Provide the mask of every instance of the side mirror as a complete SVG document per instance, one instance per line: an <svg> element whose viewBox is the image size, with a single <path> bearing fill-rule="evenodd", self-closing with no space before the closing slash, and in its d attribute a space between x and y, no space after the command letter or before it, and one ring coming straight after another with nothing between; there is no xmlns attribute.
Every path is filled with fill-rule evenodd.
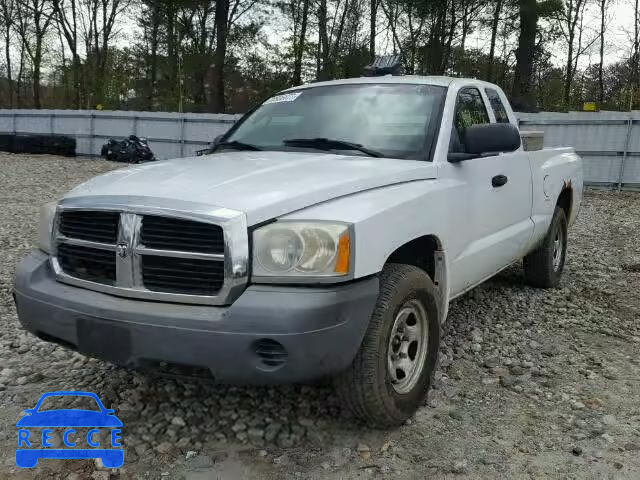
<svg viewBox="0 0 640 480"><path fill-rule="evenodd" d="M31 414L35 412L35 409L25 409L24 412L28 414Z"/></svg>
<svg viewBox="0 0 640 480"><path fill-rule="evenodd" d="M474 125L466 128L463 141L465 148L465 153L453 153L448 156L449 161L454 162L461 161L486 156L492 156L502 152L511 152L517 150L521 144L520 134L518 128L509 123L494 123L492 124L486 124Z"/></svg>
<svg viewBox="0 0 640 480"><path fill-rule="evenodd" d="M109 415L116 413L114 409L105 409L104 412L105 413Z"/></svg>

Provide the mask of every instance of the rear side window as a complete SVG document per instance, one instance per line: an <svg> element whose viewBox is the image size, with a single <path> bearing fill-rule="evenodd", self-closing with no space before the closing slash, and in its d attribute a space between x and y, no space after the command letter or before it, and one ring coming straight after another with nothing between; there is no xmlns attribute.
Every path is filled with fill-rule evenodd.
<svg viewBox="0 0 640 480"><path fill-rule="evenodd" d="M489 100L491 106L495 115L496 121L498 123L509 123L509 118L507 112L497 91L493 89L487 88L485 91Z"/></svg>
<svg viewBox="0 0 640 480"><path fill-rule="evenodd" d="M474 125L491 123L483 100L478 88L468 87L460 90L456 100L454 123L451 134L450 147L449 152L464 152L463 140L466 128Z"/></svg>

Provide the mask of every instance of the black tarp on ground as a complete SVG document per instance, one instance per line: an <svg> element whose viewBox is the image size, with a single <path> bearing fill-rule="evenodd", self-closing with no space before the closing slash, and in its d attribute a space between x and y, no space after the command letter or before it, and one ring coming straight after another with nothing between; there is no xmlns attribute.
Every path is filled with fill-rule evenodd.
<svg viewBox="0 0 640 480"><path fill-rule="evenodd" d="M15 153L50 154L68 156L75 156L76 148L76 140L72 137L61 135L26 135L0 134L0 151L5 151Z"/></svg>

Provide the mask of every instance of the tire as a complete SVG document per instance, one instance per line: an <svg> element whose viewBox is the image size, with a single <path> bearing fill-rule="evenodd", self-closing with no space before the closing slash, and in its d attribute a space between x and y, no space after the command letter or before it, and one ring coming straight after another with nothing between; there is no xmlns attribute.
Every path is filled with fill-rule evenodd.
<svg viewBox="0 0 640 480"><path fill-rule="evenodd" d="M525 257L523 263L526 282L534 287L543 288L555 288L559 285L566 257L567 245L567 219L564 211L561 207L556 207L549 229L541 245L534 251Z"/></svg>
<svg viewBox="0 0 640 480"><path fill-rule="evenodd" d="M401 425L424 403L437 362L440 337L440 330L437 293L434 284L424 271L414 266L399 264L386 264L380 276L380 293L360 348L349 368L333 379L338 396L357 418L370 426L383 428ZM396 328L403 325L406 333L402 335Z"/></svg>

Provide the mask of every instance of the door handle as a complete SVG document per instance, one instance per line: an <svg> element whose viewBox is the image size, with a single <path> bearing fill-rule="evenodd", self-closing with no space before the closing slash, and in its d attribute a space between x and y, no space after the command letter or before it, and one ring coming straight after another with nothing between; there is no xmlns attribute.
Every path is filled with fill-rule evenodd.
<svg viewBox="0 0 640 480"><path fill-rule="evenodd" d="M497 175L492 178L492 186L495 187L500 187L504 185L508 182L508 177L504 175Z"/></svg>

